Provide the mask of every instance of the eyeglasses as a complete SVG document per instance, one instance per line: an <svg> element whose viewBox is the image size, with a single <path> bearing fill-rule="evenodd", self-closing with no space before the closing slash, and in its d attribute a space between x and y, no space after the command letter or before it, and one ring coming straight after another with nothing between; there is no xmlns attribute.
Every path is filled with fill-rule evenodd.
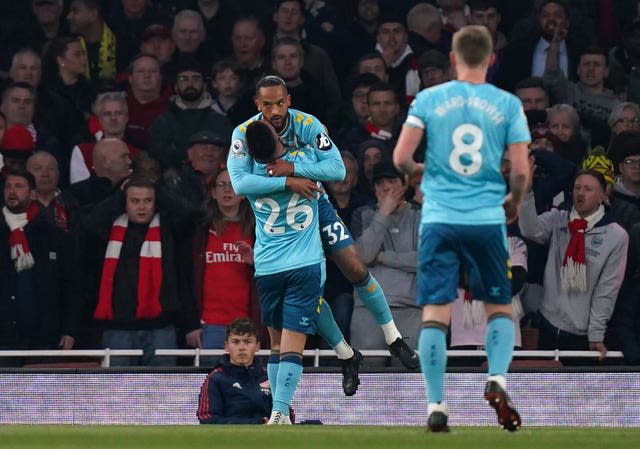
<svg viewBox="0 0 640 449"><path fill-rule="evenodd" d="M177 82L180 83L184 83L189 82L189 81L198 83L203 81L203 79L202 75L193 75L191 76L181 75L177 77Z"/></svg>
<svg viewBox="0 0 640 449"><path fill-rule="evenodd" d="M636 126L640 123L640 119L636 117L631 118L627 117L624 117L617 119L615 123L618 124L618 123L622 123L626 125L632 125Z"/></svg>
<svg viewBox="0 0 640 449"><path fill-rule="evenodd" d="M640 168L640 159L625 159L623 162L624 165L628 167L636 168Z"/></svg>
<svg viewBox="0 0 640 449"><path fill-rule="evenodd" d="M215 187L221 190L225 190L227 188L232 189L232 183L230 182L224 182L220 181L215 183Z"/></svg>

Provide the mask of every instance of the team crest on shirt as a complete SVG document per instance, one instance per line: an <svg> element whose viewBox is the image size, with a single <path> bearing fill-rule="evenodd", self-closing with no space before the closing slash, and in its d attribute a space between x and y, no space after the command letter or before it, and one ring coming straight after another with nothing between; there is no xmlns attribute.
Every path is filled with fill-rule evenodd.
<svg viewBox="0 0 640 449"><path fill-rule="evenodd" d="M238 139L233 142L231 146L231 150L233 157L240 158L246 157L246 152L244 148L243 144L241 140Z"/></svg>
<svg viewBox="0 0 640 449"><path fill-rule="evenodd" d="M316 137L316 144L317 148L323 151L326 151L331 149L332 147L332 143L328 136L323 132L323 133L318 134Z"/></svg>

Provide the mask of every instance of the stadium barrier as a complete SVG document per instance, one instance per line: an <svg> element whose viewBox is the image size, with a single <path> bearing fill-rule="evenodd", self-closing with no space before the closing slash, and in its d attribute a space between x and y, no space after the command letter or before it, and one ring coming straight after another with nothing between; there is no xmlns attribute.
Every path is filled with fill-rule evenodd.
<svg viewBox="0 0 640 449"><path fill-rule="evenodd" d="M110 367L110 356L140 357L144 352L140 349L115 350L107 348L96 350L8 350L0 351L0 357L7 357L30 358L90 357L101 358L101 367ZM515 350L514 355L514 360L523 359L550 360L559 361L563 358L599 358L599 351L532 350ZM193 357L193 366L200 367L200 358L206 356L218 356L226 353L223 349L197 349L156 349L155 355L162 356ZM320 357L335 357L335 352L331 350L312 349L303 351L303 357L313 357L313 367L320 367ZM486 353L484 350L448 350L447 354L449 358L485 357ZM387 350L361 350L362 354L366 357L392 357ZM619 359L623 357L621 351L609 351L606 358ZM262 350L257 353L258 356L266 356L270 355L270 350Z"/></svg>

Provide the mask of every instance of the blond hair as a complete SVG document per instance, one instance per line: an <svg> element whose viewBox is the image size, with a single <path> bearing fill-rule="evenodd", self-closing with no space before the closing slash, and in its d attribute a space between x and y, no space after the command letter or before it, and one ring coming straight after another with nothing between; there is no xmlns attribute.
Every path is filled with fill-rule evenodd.
<svg viewBox="0 0 640 449"><path fill-rule="evenodd" d="M463 27L454 34L452 44L452 49L459 61L470 68L477 68L488 63L489 58L493 52L493 41L490 33L485 26L477 25L468 25Z"/></svg>

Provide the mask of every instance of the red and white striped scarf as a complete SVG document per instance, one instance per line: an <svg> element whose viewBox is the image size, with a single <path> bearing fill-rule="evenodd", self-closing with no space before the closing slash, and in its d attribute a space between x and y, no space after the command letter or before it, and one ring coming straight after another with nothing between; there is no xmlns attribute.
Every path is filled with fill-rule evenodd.
<svg viewBox="0 0 640 449"><path fill-rule="evenodd" d="M11 258L14 262L15 267L17 272L32 268L35 262L30 250L24 227L35 219L39 213L39 207L32 201L24 213L15 214L8 210L6 206L1 209L6 222L10 230L9 238L10 254Z"/></svg>
<svg viewBox="0 0 640 449"><path fill-rule="evenodd" d="M149 225L140 253L138 276L138 289L136 315L136 319L153 319L158 318L162 311L160 301L160 293L162 282L162 256L159 214L155 214ZM116 219L111 229L103 266L98 303L93 317L98 320L112 320L114 316L112 304L113 296L113 285L118 262L128 225L128 216L124 214Z"/></svg>

